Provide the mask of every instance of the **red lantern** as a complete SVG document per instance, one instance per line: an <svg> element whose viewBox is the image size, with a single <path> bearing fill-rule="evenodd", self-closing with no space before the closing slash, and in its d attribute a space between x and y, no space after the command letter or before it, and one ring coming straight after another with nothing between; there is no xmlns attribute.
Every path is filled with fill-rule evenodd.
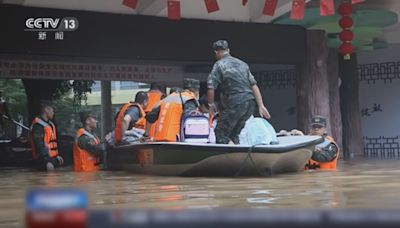
<svg viewBox="0 0 400 228"><path fill-rule="evenodd" d="M346 42L344 44L343 42L339 48L340 53L346 55L346 54L350 54L353 53L353 49L354 51L352 43Z"/></svg>
<svg viewBox="0 0 400 228"><path fill-rule="evenodd" d="M349 16L344 16L339 20L339 24L341 28L346 29L351 28L353 25L353 19Z"/></svg>
<svg viewBox="0 0 400 228"><path fill-rule="evenodd" d="M342 40L344 42L348 41L352 41L354 37L354 35L352 31L350 30L343 30L339 35L340 40Z"/></svg>
<svg viewBox="0 0 400 228"><path fill-rule="evenodd" d="M340 15L351 15L352 13L352 4L349 2L344 2L346 3L342 3L339 7L338 11Z"/></svg>

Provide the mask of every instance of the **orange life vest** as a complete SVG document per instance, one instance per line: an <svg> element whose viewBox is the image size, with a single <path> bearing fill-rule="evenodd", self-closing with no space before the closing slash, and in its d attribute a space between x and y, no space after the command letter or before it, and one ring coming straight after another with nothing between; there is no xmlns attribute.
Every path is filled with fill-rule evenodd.
<svg viewBox="0 0 400 228"><path fill-rule="evenodd" d="M99 169L97 163L98 165L98 157L91 154L86 150L79 147L78 141L81 136L85 135L91 138L95 143L97 146L100 142L99 138L95 136L83 128L80 128L77 132L76 138L74 144L73 150L74 166L74 171L81 171L85 172L96 171Z"/></svg>
<svg viewBox="0 0 400 228"><path fill-rule="evenodd" d="M146 94L148 94L148 103L145 112L147 113L151 111L160 101L163 95L161 92L157 91L150 91ZM156 121L155 123L151 124L150 129L148 135L152 138L154 138L155 133L156 129L156 125L158 122Z"/></svg>
<svg viewBox="0 0 400 228"><path fill-rule="evenodd" d="M146 120L145 119L145 113L141 105L136 103L131 102L124 105L119 112L116 119L115 128L115 139L116 143L122 142L121 141L123 137L122 132L122 122L124 118L126 112L130 107L137 106L140 111L140 116L139 120L135 123L135 126L136 128L145 129Z"/></svg>
<svg viewBox="0 0 400 228"><path fill-rule="evenodd" d="M44 130L44 143L46 147L47 149L48 147L48 153L49 157L53 158L58 156L58 149L57 144L56 129L54 124L50 121L46 122L40 118L36 117L32 122L31 129L32 131L34 124L38 124L42 126ZM38 153L37 153L35 144L33 140L33 136L31 133L30 138L30 142L32 150L32 155L34 159L38 159Z"/></svg>
<svg viewBox="0 0 400 228"><path fill-rule="evenodd" d="M154 107L161 99L163 95L161 92L157 91L149 91L148 93L147 91L148 98L148 102L147 106L145 110L146 113L150 112Z"/></svg>
<svg viewBox="0 0 400 228"><path fill-rule="evenodd" d="M148 135L150 138L154 139L156 131L156 129L159 123L159 120L157 120L152 124L150 125L150 129Z"/></svg>
<svg viewBox="0 0 400 228"><path fill-rule="evenodd" d="M339 147L332 137L330 136L326 136L325 139L326 140L333 144L337 147L338 151L336 155L335 159L329 162L318 162L311 159L309 161L306 165L305 169L307 170L312 169L331 170L336 170L337 168L337 161L339 157Z"/></svg>
<svg viewBox="0 0 400 228"><path fill-rule="evenodd" d="M173 93L168 96L160 101L160 111L158 120L155 128L154 139L156 141L162 141L177 142L177 136L179 135L181 126L181 119L183 112L183 105L188 101L196 98L192 92L188 91L183 91L180 96L180 93Z"/></svg>

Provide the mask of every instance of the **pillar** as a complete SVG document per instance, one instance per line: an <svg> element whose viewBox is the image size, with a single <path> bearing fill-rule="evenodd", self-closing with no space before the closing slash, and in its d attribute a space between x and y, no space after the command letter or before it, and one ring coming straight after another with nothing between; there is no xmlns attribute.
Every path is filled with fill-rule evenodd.
<svg viewBox="0 0 400 228"><path fill-rule="evenodd" d="M111 90L111 81L101 81L101 108L102 124L101 133L103 137L109 132L111 131L112 127L112 121L111 123L112 117L112 111Z"/></svg>
<svg viewBox="0 0 400 228"><path fill-rule="evenodd" d="M339 55L339 75L341 80L340 93L340 97L341 115L343 127L343 154L345 159L351 159L355 157L361 157L363 154L363 144L362 137L361 118L359 100L359 80L357 64L357 58L356 54L352 54L350 60L344 60L342 55Z"/></svg>
<svg viewBox="0 0 400 228"><path fill-rule="evenodd" d="M330 107L330 117L331 133L333 137L339 146L341 151L343 149L342 142L342 121L341 117L340 98L340 93L339 88L340 84L339 73L338 58L338 54L337 49L329 49L328 60L327 64L328 72L329 93Z"/></svg>
<svg viewBox="0 0 400 228"><path fill-rule="evenodd" d="M305 60L303 64L297 66L296 92L297 96L297 120L299 129L308 134L312 116L317 115L321 115L328 118L328 129L330 129L330 117L328 73L327 66L328 54L327 39L324 31L317 30L306 31L306 49L307 51Z"/></svg>

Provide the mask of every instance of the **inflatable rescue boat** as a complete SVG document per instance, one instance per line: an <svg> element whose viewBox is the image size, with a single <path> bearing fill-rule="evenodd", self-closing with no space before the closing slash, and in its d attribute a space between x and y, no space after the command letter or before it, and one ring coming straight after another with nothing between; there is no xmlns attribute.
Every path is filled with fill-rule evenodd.
<svg viewBox="0 0 400 228"><path fill-rule="evenodd" d="M312 155L312 151L315 146L323 141L323 138L319 136L286 136L288 137L278 137L279 143L274 145L235 145L170 142L161 142L141 143L129 145L125 145L111 148L107 154L107 167L111 170L122 170L129 171L140 174L172 176L267 176L280 173L291 172L296 172L304 169L305 165Z"/></svg>

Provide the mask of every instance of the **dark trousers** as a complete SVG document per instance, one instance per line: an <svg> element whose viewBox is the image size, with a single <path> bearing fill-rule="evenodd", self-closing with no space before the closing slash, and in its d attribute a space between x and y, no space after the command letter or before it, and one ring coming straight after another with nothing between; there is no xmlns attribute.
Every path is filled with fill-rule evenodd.
<svg viewBox="0 0 400 228"><path fill-rule="evenodd" d="M215 131L216 139L217 144L227 144L231 141L236 144L239 144L239 135L241 131L244 127L246 122L253 113L255 106L255 100L249 100L237 105L227 105L225 109L220 113Z"/></svg>

